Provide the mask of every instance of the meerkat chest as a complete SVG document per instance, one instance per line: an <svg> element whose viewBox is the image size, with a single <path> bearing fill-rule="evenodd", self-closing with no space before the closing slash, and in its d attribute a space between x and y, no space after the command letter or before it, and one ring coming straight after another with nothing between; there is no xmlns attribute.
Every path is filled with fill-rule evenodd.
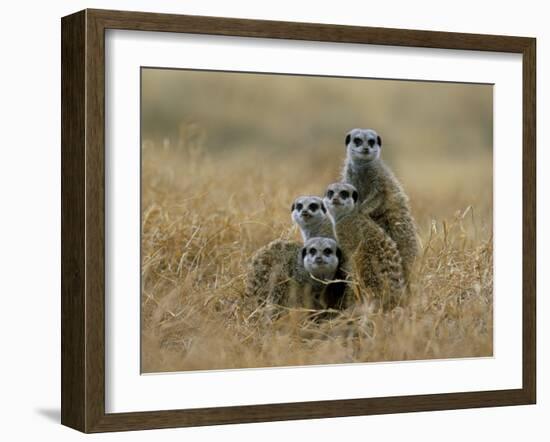
<svg viewBox="0 0 550 442"><path fill-rule="evenodd" d="M356 187L359 195L359 203L368 205L371 211L375 210L379 211L383 210L388 190L385 167L378 161L359 166L351 165L346 172L345 180Z"/></svg>
<svg viewBox="0 0 550 442"><path fill-rule="evenodd" d="M370 177L367 176L365 172L360 169L357 169L353 167L348 167L346 171L344 178L346 182L353 185L357 189L359 196L359 201L361 202L368 198L369 189L373 189L372 183Z"/></svg>

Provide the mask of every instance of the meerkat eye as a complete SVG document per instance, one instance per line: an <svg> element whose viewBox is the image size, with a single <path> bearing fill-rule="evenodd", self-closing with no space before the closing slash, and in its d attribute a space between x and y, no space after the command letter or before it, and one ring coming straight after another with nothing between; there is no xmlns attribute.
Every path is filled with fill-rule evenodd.
<svg viewBox="0 0 550 442"><path fill-rule="evenodd" d="M319 205L317 203L313 203L309 205L309 210L311 210L313 212L317 211L319 209Z"/></svg>
<svg viewBox="0 0 550 442"><path fill-rule="evenodd" d="M332 198L334 194L334 191L330 190L328 190L326 195L328 198Z"/></svg>
<svg viewBox="0 0 550 442"><path fill-rule="evenodd" d="M301 211L303 207L304 206L300 203L299 202L296 206L296 210Z"/></svg>
<svg viewBox="0 0 550 442"><path fill-rule="evenodd" d="M349 198L349 192L344 190L345 191L341 191L340 194L341 198L345 200L345 199Z"/></svg>
<svg viewBox="0 0 550 442"><path fill-rule="evenodd" d="M317 251L315 248L311 248L309 251L309 254L313 256L316 255Z"/></svg>
<svg viewBox="0 0 550 442"><path fill-rule="evenodd" d="M329 256L333 254L333 251L329 248L325 248L323 252L325 256Z"/></svg>
<svg viewBox="0 0 550 442"><path fill-rule="evenodd" d="M362 139L358 137L355 137L353 140L354 144L357 146L361 145L362 143Z"/></svg>

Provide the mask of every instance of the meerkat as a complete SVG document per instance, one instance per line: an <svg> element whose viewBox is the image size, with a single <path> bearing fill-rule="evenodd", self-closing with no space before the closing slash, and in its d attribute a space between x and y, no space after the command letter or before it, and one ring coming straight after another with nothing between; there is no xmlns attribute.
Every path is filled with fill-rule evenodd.
<svg viewBox="0 0 550 442"><path fill-rule="evenodd" d="M377 300L381 301L384 308L394 307L400 300L404 291L404 277L401 257L396 244L384 230L366 214L359 210L359 194L353 185L346 183L334 183L329 185L325 193L324 202L333 223L335 235L339 245L342 249L345 266L344 270L358 287L367 289ZM352 304L356 292L348 289L346 293L346 305Z"/></svg>
<svg viewBox="0 0 550 442"><path fill-rule="evenodd" d="M259 301L271 305L295 306L299 305L311 308L338 308L344 293L344 284L341 280L341 251L333 238L315 237L307 240L304 246L296 242L280 240L273 241L256 252L252 260L247 279L247 295L257 297Z"/></svg>
<svg viewBox="0 0 550 442"><path fill-rule="evenodd" d="M326 207L324 205L321 197L315 196L301 196L296 198L291 207L291 217L294 223L298 225L304 242L313 237L326 237L333 238L333 229L332 224L328 216Z"/></svg>
<svg viewBox="0 0 550 442"><path fill-rule="evenodd" d="M342 181L353 185L358 192L359 196L360 211L369 216L393 239L401 256L404 275L407 286L410 280L411 268L419 252L419 244L415 222L411 214L408 198L400 183L392 172L380 158L382 143L381 137L373 129L353 129L346 135L345 142L347 154L342 174Z"/></svg>
<svg viewBox="0 0 550 442"><path fill-rule="evenodd" d="M304 245L301 252L301 265L297 268L303 268L309 277L308 284L312 285L312 299L314 308L331 309L341 309L343 306L345 287L344 276L342 270L343 265L342 252L338 244L334 239L325 237L315 237L309 239Z"/></svg>

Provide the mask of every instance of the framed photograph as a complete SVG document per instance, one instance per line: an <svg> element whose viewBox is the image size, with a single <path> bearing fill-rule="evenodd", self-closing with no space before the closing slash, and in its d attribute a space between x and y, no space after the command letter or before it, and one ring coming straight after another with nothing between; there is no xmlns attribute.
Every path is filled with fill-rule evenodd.
<svg viewBox="0 0 550 442"><path fill-rule="evenodd" d="M62 20L62 423L83 433L529 404L536 401L536 209L535 104L536 42L533 38L85 9Z"/></svg>

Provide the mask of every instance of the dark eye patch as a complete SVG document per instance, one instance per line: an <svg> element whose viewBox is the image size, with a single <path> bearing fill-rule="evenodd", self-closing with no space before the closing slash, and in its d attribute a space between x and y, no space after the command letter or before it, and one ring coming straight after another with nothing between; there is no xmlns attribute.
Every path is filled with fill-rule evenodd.
<svg viewBox="0 0 550 442"><path fill-rule="evenodd" d="M304 206L300 203L299 203L296 205L296 209L299 211L301 211L303 207Z"/></svg>
<svg viewBox="0 0 550 442"><path fill-rule="evenodd" d="M313 256L316 255L317 251L315 248L311 248L309 251L309 254Z"/></svg>
<svg viewBox="0 0 550 442"><path fill-rule="evenodd" d="M309 210L311 210L313 212L317 211L319 209L319 205L316 203L311 203L309 206Z"/></svg>
<svg viewBox="0 0 550 442"><path fill-rule="evenodd" d="M329 256L333 254L333 253L332 249L328 248L325 248L323 252L325 256Z"/></svg>
<svg viewBox="0 0 550 442"><path fill-rule="evenodd" d="M344 190L345 191L341 191L340 194L341 198L345 200L346 199L350 197L349 192Z"/></svg>
<svg viewBox="0 0 550 442"><path fill-rule="evenodd" d="M328 190L326 194L326 195L328 198L332 198L334 194L334 191L332 190Z"/></svg>

